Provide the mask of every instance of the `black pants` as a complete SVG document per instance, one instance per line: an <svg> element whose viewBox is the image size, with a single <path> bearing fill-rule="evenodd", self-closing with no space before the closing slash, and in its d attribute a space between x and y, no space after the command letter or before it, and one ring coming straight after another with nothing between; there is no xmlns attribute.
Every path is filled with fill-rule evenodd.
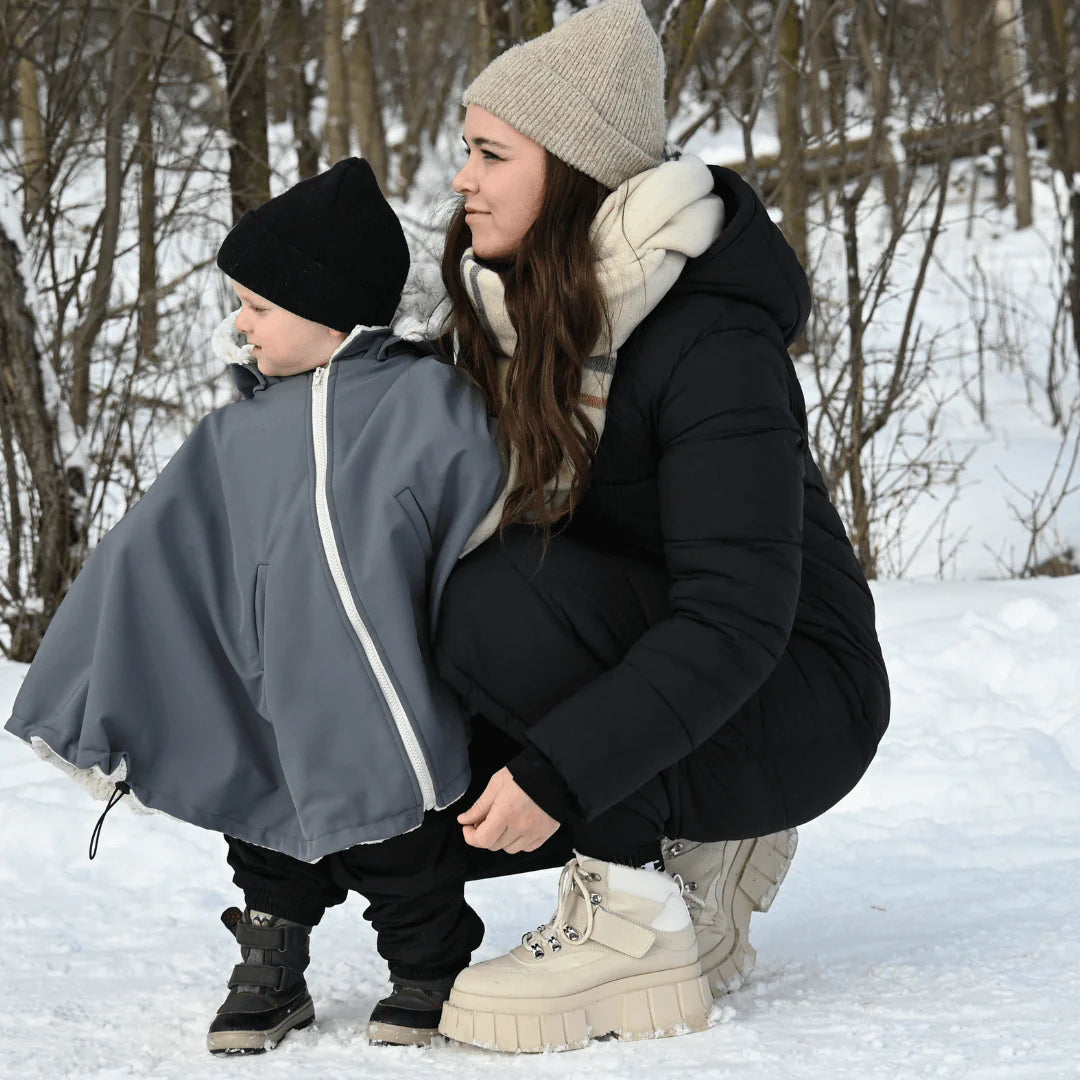
<svg viewBox="0 0 1080 1080"><path fill-rule="evenodd" d="M565 826L537 851L512 855L473 848L465 844L456 816L479 796L491 775L511 759L521 746L481 717L474 717L470 756L473 780L467 793L453 807L427 813L419 829L378 843L359 845L310 863L227 836L234 882L243 889L247 906L312 926L318 924L327 908L342 903L352 890L369 900L364 915L376 929L378 950L395 976L435 979L461 971L483 938L483 923L464 898L464 882L564 865L575 849L600 858L636 865L659 857L658 830L618 812L605 821L575 829Z"/></svg>
<svg viewBox="0 0 1080 1080"><path fill-rule="evenodd" d="M660 835L700 840L738 839L762 835L812 819L844 796L866 769L878 740L862 721L869 695L887 694L877 673L840 663L815 641L795 636L773 675L716 736L591 822L568 822L537 852L509 855L466 846L454 817L477 797L493 773L517 753L521 733L563 699L615 664L650 625L667 615L670 580L663 568L604 552L564 537L556 537L541 564L539 535L529 528L515 528L471 553L451 574L444 596L435 649L439 671L463 699L475 722L470 754L474 782L456 806L427 814L421 828L384 842L347 849L310 864L229 837L229 862L249 906L314 926L328 907L343 902L350 890L361 893L370 903L364 914L377 930L379 951L396 976L432 979L462 969L483 936L482 922L463 899L464 881L561 865L576 850L606 860L642 862L656 857Z"/></svg>

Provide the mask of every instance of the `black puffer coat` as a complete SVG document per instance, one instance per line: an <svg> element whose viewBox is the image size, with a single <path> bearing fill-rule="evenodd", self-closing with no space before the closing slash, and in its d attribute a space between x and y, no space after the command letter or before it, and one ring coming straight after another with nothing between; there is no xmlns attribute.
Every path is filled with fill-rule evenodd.
<svg viewBox="0 0 1080 1080"><path fill-rule="evenodd" d="M729 170L714 167L715 191L726 202L725 228L707 252L688 263L675 287L621 348L589 490L565 534L599 548L665 566L672 577L670 616L654 624L629 650L622 662L550 710L528 730L530 770L535 772L539 752L554 768L588 818L611 805L710 738L780 669L780 659L800 643L812 642L806 656L829 658L828 679L849 681L862 708L860 742L868 762L889 719L888 682L875 631L873 599L808 447L804 400L786 347L802 330L810 309L808 284L794 254L749 186ZM803 681L790 692L805 695L815 676L795 657Z"/></svg>

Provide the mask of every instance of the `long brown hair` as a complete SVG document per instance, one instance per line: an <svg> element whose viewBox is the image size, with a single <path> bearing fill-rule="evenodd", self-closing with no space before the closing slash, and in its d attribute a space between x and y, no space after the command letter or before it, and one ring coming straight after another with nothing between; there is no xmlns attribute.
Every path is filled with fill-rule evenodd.
<svg viewBox="0 0 1080 1080"><path fill-rule="evenodd" d="M519 456L519 485L508 494L498 531L523 518L543 527L547 536L553 524L572 513L588 487L591 461L599 438L579 402L583 368L608 317L597 275L590 226L609 189L547 152L544 195L537 218L524 237L516 253L505 262L491 265L503 279L507 311L517 334L517 345L506 376L505 401L501 399L496 361L499 353L468 295L461 274L461 257L471 242L462 200L449 223L441 273L451 303L440 340L446 350L457 332L457 365L477 382L501 430ZM556 475L566 459L574 474L567 503L553 508L544 485Z"/></svg>

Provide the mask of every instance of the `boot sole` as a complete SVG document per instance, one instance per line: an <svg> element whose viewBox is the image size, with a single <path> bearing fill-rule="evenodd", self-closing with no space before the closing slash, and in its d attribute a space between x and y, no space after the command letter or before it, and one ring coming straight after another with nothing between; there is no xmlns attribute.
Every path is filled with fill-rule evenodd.
<svg viewBox="0 0 1080 1080"><path fill-rule="evenodd" d="M289 1031L302 1029L311 1025L315 1019L313 1003L310 999L274 1028L264 1031L230 1031L209 1033L207 1037L207 1046L210 1053L218 1055L232 1054L237 1055L262 1053L273 1049Z"/></svg>
<svg viewBox="0 0 1080 1080"><path fill-rule="evenodd" d="M628 977L559 999L532 998L511 1000L464 993L454 989L444 1006L439 1031L449 1039L501 1052L535 1053L585 1048L590 1040L610 1035L622 1041L667 1037L708 1029L712 995L698 963L680 968Z"/></svg>
<svg viewBox="0 0 1080 1080"><path fill-rule="evenodd" d="M409 1027L381 1022L368 1022L367 1035L370 1045L410 1045L423 1046L430 1045L439 1035L439 1030L435 1028L423 1028Z"/></svg>
<svg viewBox="0 0 1080 1080"><path fill-rule="evenodd" d="M749 926L752 913L768 911L787 873L796 850L798 839L796 830L792 829L741 842L726 880L722 897L722 910L730 913L734 933L701 957L702 969L715 996L722 996L739 988L752 971L756 962L756 952L749 940Z"/></svg>

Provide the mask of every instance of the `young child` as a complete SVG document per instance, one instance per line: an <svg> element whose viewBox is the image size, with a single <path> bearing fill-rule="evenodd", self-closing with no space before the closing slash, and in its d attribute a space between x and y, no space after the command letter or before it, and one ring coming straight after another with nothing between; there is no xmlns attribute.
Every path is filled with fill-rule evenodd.
<svg viewBox="0 0 1080 1080"><path fill-rule="evenodd" d="M222 915L243 950L207 1039L212 1053L264 1051L315 1016L304 979L310 927L351 889L363 892L396 988L372 1014L372 1037L407 1042L429 1039L460 958L447 967L438 933L480 923L463 901L433 920L428 908L433 872L410 853L409 831L462 796L469 781L466 720L456 696L434 676L428 652L445 580L500 490L501 462L482 397L463 375L389 332L410 264L405 238L366 161L349 158L244 216L223 242L217 258L241 301L234 328L248 338L234 372L242 398L203 419L143 498L100 543L60 608L24 681L6 728L112 803L120 798L227 835L230 863L248 905ZM274 866L303 866L310 888L274 891Z"/></svg>

